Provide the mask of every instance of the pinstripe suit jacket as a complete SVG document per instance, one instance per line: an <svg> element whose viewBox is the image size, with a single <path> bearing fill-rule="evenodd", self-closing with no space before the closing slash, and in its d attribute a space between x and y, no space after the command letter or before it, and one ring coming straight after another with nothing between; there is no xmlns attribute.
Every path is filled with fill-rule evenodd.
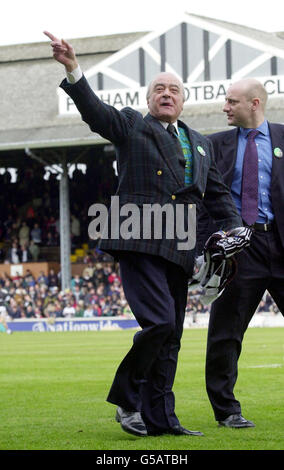
<svg viewBox="0 0 284 470"><path fill-rule="evenodd" d="M127 107L119 111L101 101L91 89L84 75L76 84L69 84L66 79L60 85L73 100L83 119L89 126L92 131L96 132L113 143L116 149L118 173L118 185L117 194L120 208L127 203L132 203L141 208L146 204L170 204L175 210L177 204L185 204L184 217L184 230L188 230L188 223L187 210L188 204L196 204L197 211L203 201L209 212L218 223L219 228L228 229L242 224L229 191L215 165L213 157L213 148L211 142L179 121L178 125L184 127L191 143L193 154L193 183L185 188L184 179L184 158L178 151L172 137L164 128L158 120L149 114L143 118L142 114L131 108ZM127 250L147 253L161 256L181 266L191 275L195 250L179 250L176 237L172 239L166 239L166 228L164 223L161 239L122 239L119 229L117 239L102 239L99 246L104 251L110 252L113 256L116 250ZM121 225L123 218L116 217L116 223ZM110 219L109 226L113 223Z"/></svg>

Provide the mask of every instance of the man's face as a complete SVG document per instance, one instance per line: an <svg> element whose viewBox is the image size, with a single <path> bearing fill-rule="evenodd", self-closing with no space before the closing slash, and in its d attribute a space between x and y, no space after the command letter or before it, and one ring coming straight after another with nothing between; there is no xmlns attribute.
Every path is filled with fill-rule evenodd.
<svg viewBox="0 0 284 470"><path fill-rule="evenodd" d="M254 103L247 96L245 92L244 88L238 85L232 85L228 90L226 97L226 102L223 111L227 114L228 124L230 126L236 126L246 128L250 128L253 115L253 109Z"/></svg>
<svg viewBox="0 0 284 470"><path fill-rule="evenodd" d="M151 86L150 92L147 101L150 114L159 120L171 123L175 122L178 118L182 111L184 99L183 98L183 90L182 85L174 75L166 73L163 73L156 77Z"/></svg>

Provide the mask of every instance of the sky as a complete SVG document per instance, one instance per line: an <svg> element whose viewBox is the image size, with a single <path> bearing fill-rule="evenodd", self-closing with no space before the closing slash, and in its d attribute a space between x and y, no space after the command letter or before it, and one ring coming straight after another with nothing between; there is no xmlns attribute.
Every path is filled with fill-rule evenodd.
<svg viewBox="0 0 284 470"><path fill-rule="evenodd" d="M43 30L48 30L58 37L67 39L115 34L140 31L154 31L169 25L180 17L184 12L197 14L236 23L270 32L279 31L284 31L284 14L283 0L270 0L267 4L259 0L239 0L235 1L223 0L116 0L9 0L1 5L0 28L0 46L6 45L49 41L43 34Z"/></svg>

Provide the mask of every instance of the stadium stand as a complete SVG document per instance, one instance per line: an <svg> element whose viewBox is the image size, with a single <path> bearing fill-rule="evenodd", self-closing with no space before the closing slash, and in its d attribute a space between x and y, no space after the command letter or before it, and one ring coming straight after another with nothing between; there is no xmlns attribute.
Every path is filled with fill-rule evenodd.
<svg viewBox="0 0 284 470"><path fill-rule="evenodd" d="M84 189L91 183L93 200L106 202L109 194L115 194L116 179L107 177L101 167L89 165L87 176L77 171L70 180L71 247L72 278L69 289L61 290L60 281L60 252L58 186L58 180L52 177L47 181L39 175L39 168L35 162L24 168L19 168L16 182L12 183L7 173L0 176L0 291L0 315L2 322L22 318L42 318L106 316L130 316L131 312L124 295L120 279L118 266L111 257L99 251L96 247L96 242L88 238L88 208L91 202L89 192ZM208 308L201 303L198 296L193 291L188 298L187 315L191 315L193 319L200 313L208 313ZM259 311L263 311L276 313L279 311L267 293L259 307ZM16 273L12 276L7 274L6 265L21 263L27 267L23 274Z"/></svg>

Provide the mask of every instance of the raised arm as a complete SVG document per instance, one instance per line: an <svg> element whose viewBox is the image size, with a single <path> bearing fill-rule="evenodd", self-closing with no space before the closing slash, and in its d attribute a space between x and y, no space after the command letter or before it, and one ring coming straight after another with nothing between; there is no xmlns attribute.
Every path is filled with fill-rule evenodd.
<svg viewBox="0 0 284 470"><path fill-rule="evenodd" d="M44 34L51 39L51 46L53 50L53 55L54 59L65 66L68 80L66 78L61 82L60 86L71 98L74 102L83 119L89 126L92 131L97 133L114 143L119 143L126 139L131 131L138 114L129 108L125 108L124 112L119 111L113 107L103 102L94 92L83 74L80 79L73 82L69 74L79 67L74 49L67 41L58 39L48 31L44 31Z"/></svg>
<svg viewBox="0 0 284 470"><path fill-rule="evenodd" d="M76 69L79 65L76 58L75 52L72 46L68 42L63 39L57 39L54 35L47 31L44 31L44 33L51 41L51 46L53 50L53 55L54 59L65 66L67 72L71 72Z"/></svg>

